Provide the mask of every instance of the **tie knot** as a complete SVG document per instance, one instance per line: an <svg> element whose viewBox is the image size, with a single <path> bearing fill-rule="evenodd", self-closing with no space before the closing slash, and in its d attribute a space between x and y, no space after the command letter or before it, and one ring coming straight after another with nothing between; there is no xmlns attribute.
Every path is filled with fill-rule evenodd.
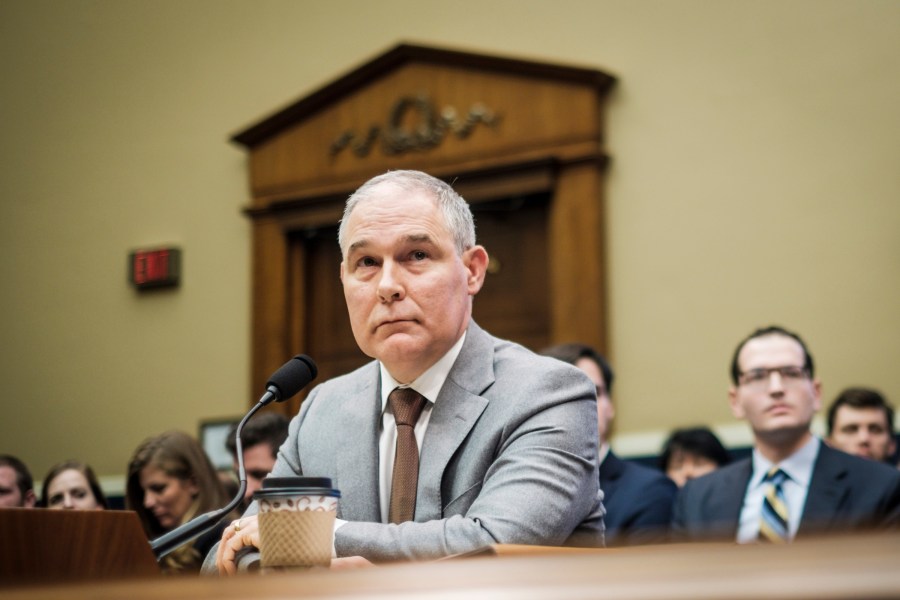
<svg viewBox="0 0 900 600"><path fill-rule="evenodd" d="M397 425L408 425L414 427L418 420L425 403L425 398L420 394L411 388L395 388L389 395L388 400Z"/></svg>
<svg viewBox="0 0 900 600"><path fill-rule="evenodd" d="M780 468L774 465L767 473L764 482L771 482L774 486L781 486L788 477L786 473Z"/></svg>

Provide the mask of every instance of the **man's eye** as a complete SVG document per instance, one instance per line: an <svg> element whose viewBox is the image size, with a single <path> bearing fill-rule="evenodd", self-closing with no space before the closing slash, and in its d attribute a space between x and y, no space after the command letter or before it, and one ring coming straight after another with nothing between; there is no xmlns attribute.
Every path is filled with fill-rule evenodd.
<svg viewBox="0 0 900 600"><path fill-rule="evenodd" d="M412 253L412 258L417 261L425 260L428 256L426 252L422 251L416 251Z"/></svg>
<svg viewBox="0 0 900 600"><path fill-rule="evenodd" d="M794 367L785 367L780 370L781 376L792 379L800 379L804 377L805 372L802 368Z"/></svg>
<svg viewBox="0 0 900 600"><path fill-rule="evenodd" d="M766 370L752 370L746 373L746 380L753 382L765 380L768 374Z"/></svg>
<svg viewBox="0 0 900 600"><path fill-rule="evenodd" d="M364 257L358 261L358 265L364 267L371 267L376 265L376 261L370 257Z"/></svg>

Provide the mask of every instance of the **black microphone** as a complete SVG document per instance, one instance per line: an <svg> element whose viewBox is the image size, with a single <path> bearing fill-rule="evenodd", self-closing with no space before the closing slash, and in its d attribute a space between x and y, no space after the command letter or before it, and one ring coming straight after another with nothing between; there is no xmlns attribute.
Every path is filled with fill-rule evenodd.
<svg viewBox="0 0 900 600"><path fill-rule="evenodd" d="M183 544L198 537L218 524L222 518L237 507L243 499L247 486L243 457L241 438L241 432L246 423L258 410L274 401L279 402L285 401L297 393L317 376L317 369L313 360L305 355L296 355L270 376L266 391L255 406L246 414L237 426L235 434L240 485L237 494L228 505L220 509L205 513L150 542L152 550L158 560Z"/></svg>

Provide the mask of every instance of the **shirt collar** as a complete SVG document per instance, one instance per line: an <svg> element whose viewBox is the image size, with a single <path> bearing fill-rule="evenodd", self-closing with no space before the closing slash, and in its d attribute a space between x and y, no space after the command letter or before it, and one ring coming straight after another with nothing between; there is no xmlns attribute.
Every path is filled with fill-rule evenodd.
<svg viewBox="0 0 900 600"><path fill-rule="evenodd" d="M393 378L387 370L383 363L379 362L381 377L381 392L382 412L384 412L390 392L399 387L408 387L413 389L423 396L428 402L435 403L439 393L448 376L451 369L463 346L466 336L465 331L460 339L433 365L424 372L409 385L402 385Z"/></svg>
<svg viewBox="0 0 900 600"><path fill-rule="evenodd" d="M807 488L811 480L814 465L821 443L818 437L811 435L811 439L792 455L778 464L791 480L801 486ZM753 475L751 479L751 488L761 485L766 475L774 464L763 456L755 447L752 454L753 468Z"/></svg>

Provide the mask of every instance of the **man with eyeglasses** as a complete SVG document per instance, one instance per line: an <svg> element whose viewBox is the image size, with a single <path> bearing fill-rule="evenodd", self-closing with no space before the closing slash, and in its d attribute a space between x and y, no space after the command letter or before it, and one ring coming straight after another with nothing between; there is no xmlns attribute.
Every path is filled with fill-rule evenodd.
<svg viewBox="0 0 900 600"><path fill-rule="evenodd" d="M813 416L821 407L821 382L815 378L813 360L803 340L796 334L776 325L754 331L738 345L732 358L729 400L734 417L748 421L755 439L752 456L687 483L676 500L672 530L679 539L731 539L741 543L782 543L791 541L795 536L872 528L897 528L900 524L900 472L885 465L852 456L823 444L809 429Z"/></svg>

